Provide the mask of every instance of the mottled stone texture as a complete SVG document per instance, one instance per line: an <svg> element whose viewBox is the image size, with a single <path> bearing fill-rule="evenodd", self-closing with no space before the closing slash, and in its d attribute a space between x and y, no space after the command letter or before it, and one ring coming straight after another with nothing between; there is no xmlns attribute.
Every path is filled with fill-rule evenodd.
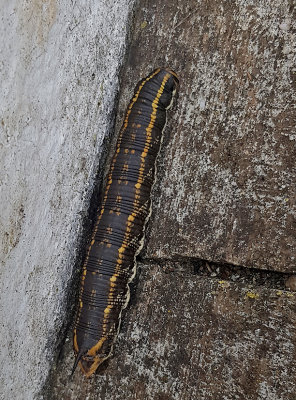
<svg viewBox="0 0 296 400"><path fill-rule="evenodd" d="M173 258L177 256L196 257L220 262L224 261L238 265L283 271L295 271L296 225L295 221L296 175L295 89L296 85L295 64L296 22L292 2L287 0L274 1L189 1L161 2L155 1L142 1L136 20L136 27L125 75L123 90L125 103L135 81L152 67L160 65L168 65L179 73L181 84L178 102L170 116L162 153L159 161L158 182L155 188L150 238L147 244L146 256L156 258Z"/></svg>
<svg viewBox="0 0 296 400"><path fill-rule="evenodd" d="M11 0L0 2L0 86L0 257L0 400L32 400L43 385L50 367L63 326L69 316L65 315L70 283L81 240L83 222L87 213L89 202L102 153L102 143L113 123L114 100L118 89L118 74L124 54L128 13L132 2L128 0L83 2L63 0L24 1Z"/></svg>
<svg viewBox="0 0 296 400"><path fill-rule="evenodd" d="M74 361L70 331L60 361L55 365L43 395L44 399L143 400L296 400L295 333L295 293L283 290L279 286L253 284L251 267L288 272L295 271L295 139L295 75L294 67L295 23L292 2L287 0L269 1L222 1L173 1L139 0L134 22L134 32L121 86L122 90L117 125L122 124L122 117L136 82L157 66L169 66L179 73L181 82L179 96L168 116L168 124L158 165L157 182L153 194L153 210L142 255L146 261L136 292L127 311L113 357L100 368L96 376L87 381L77 369L71 381L69 375ZM78 82L89 82L92 75L83 73L81 51L86 48L80 46L77 50L77 84L70 93L64 88L65 101L63 127L71 127L67 122L69 107L78 99L77 116L85 115L86 128L74 131L83 135L83 139L69 148L89 149L86 139L95 132L89 129L105 109L87 119L88 111L86 103L94 106L87 87L82 90ZM186 264L199 258L241 265L235 282L190 274ZM106 47L99 45L93 50L97 60L103 60L110 55ZM168 267L167 262L176 259L183 260L181 265L165 270L153 264L149 258ZM43 301L48 301L43 289L42 296L33 292L42 307L34 313L44 313ZM65 191L53 191L53 201L72 204L61 196ZM75 32L83 18L73 17L68 30ZM54 262L44 264L58 277L61 273ZM31 213L35 222L41 214L39 202ZM32 276L45 287L36 266ZM37 323L34 338L45 333ZM63 176L67 165L63 164L58 177L65 183ZM82 189L73 179L70 184L80 194ZM79 31L82 36L90 24L84 22ZM75 166L77 152L67 160ZM69 140L68 135L58 135L57 140ZM92 43L100 43L106 38L102 35ZM56 286L47 288L52 298ZM293 278L287 281L287 287L293 288ZM58 226L53 237L60 240ZM43 161L42 165L50 169L51 163ZM103 102L105 90L102 95L94 98ZM76 208L69 208L69 215L74 215ZM70 175L80 172L77 165ZM266 276L278 276L272 271ZM39 253L47 248L45 242ZM29 340L25 329L25 341ZM41 152L41 161L46 159Z"/></svg>
<svg viewBox="0 0 296 400"><path fill-rule="evenodd" d="M245 285L195 276L178 270L176 264L166 275L162 267L150 265L143 267L136 293L125 317L120 336L115 348L114 355L99 372L96 376L87 381L78 370L71 381L69 378L70 366L73 361L71 341L65 346L63 359L57 366L58 375L52 383L54 387L50 395L44 396L48 399L128 400L220 400L241 399L256 400L294 400L296 396L295 380L296 374L295 348L296 328L296 297L294 293Z"/></svg>
<svg viewBox="0 0 296 400"><path fill-rule="evenodd" d="M179 98L170 113L162 151L158 164L158 181L154 189L153 210L143 254L146 258L165 259L181 258L184 263L176 269L164 269L150 263L144 265L136 292L127 311L113 357L100 368L96 376L87 381L78 369L71 381L69 375L73 361L70 331L60 361L55 367L44 393L46 399L113 399L202 400L215 399L294 400L296 371L295 356L295 293L253 283L252 277L241 279L243 267L255 267L286 272L295 270L294 252L295 246L295 139L293 107L295 100L295 74L292 69L295 21L291 2L195 1L162 2L154 1L139 1L134 23L135 27L125 71L122 78L122 89L117 126L121 124L123 113L136 82L155 67L168 65L179 73L181 82ZM193 257L242 265L236 282L191 275L185 261Z"/></svg>

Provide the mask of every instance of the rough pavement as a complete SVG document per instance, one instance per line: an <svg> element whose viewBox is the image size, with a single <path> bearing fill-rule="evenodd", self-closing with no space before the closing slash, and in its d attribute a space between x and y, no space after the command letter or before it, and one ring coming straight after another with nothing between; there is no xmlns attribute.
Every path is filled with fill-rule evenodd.
<svg viewBox="0 0 296 400"><path fill-rule="evenodd" d="M120 104L117 120L117 132L135 83L156 66L169 66L179 73L181 82L179 96L168 116L168 123L158 165L157 181L153 193L153 210L141 256L145 264L138 278L138 286L127 311L113 356L89 382L77 371L70 383L67 374L73 363L70 339L63 349L64 353L48 383L46 395L49 399L85 399L186 400L231 399L294 400L296 371L295 356L295 292L291 292L295 271L295 138L295 73L293 69L295 34L292 3L286 0L275 3L251 1L160 2L156 1L139 1L134 20L134 29L125 69L122 75Z"/></svg>

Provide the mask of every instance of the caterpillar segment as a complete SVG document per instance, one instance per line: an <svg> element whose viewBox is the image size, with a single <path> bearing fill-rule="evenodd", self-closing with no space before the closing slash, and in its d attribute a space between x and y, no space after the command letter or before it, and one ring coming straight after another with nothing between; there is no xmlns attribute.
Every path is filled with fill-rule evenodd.
<svg viewBox="0 0 296 400"><path fill-rule="evenodd" d="M129 298L129 284L136 272L136 266L135 259L143 243L144 228L150 213L150 199L151 189L154 181L156 158L159 151L166 119L166 111L172 103L173 96L179 84L178 77L171 69L157 69L139 82L127 109L122 127L120 131L107 179L103 201L100 209L82 270L78 310L74 331L73 340L74 351L76 356L73 372L78 364L86 377L90 377L96 370L100 364L112 354L112 349L119 329L122 310L127 306Z"/></svg>

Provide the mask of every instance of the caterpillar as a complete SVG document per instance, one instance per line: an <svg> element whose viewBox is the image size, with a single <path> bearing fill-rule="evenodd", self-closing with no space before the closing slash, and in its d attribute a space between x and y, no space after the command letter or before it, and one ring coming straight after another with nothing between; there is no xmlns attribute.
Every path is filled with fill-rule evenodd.
<svg viewBox="0 0 296 400"><path fill-rule="evenodd" d="M73 345L76 358L72 375L78 364L86 377L90 377L96 370L100 364L110 356L119 330L122 310L127 306L129 299L129 283L134 278L136 271L136 256L143 245L144 228L151 212L150 192L154 181L156 158L159 151L166 119L166 110L170 107L175 92L179 85L178 74L167 68L155 70L137 84L132 98L128 106L116 145L115 151L107 177L104 195L82 270L78 309L73 335Z"/></svg>

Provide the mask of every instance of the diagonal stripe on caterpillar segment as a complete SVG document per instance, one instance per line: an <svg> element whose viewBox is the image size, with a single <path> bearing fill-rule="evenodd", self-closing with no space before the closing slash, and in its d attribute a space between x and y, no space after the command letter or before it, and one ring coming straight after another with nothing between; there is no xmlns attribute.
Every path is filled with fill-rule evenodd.
<svg viewBox="0 0 296 400"><path fill-rule="evenodd" d="M150 213L150 196L155 174L155 165L162 138L162 133L166 120L166 111L172 103L173 96L179 84L177 74L168 68L157 69L139 82L127 109L123 124L120 131L107 179L104 197L83 266L79 299L79 304L73 338L74 349L76 356L73 373L78 363L85 376L90 377L101 363L110 356L119 328L122 310L126 307L129 299L129 283L135 275L136 271L135 259L142 245L145 225Z"/></svg>

